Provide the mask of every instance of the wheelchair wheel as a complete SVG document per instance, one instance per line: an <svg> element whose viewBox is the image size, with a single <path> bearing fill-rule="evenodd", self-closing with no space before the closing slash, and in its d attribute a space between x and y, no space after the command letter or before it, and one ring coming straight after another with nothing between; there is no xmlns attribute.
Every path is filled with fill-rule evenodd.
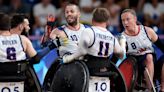
<svg viewBox="0 0 164 92"><path fill-rule="evenodd" d="M116 72L114 73L117 75L113 76L110 76L109 74L109 76L111 83L111 92L127 92L127 87L125 83L126 83L125 80L120 71L115 65L115 63L114 65L111 61L110 71Z"/></svg>
<svg viewBox="0 0 164 92"><path fill-rule="evenodd" d="M39 84L39 80L33 68L34 67L29 66L29 69L26 71L26 75L27 77L25 81L25 92L42 92L40 82Z"/></svg>
<svg viewBox="0 0 164 92"><path fill-rule="evenodd" d="M109 64L108 71L103 72L99 72L91 73L90 77L91 76L105 77L109 77L110 83L110 92L127 92L127 88L124 78L121 73L119 69L116 67L114 63L109 61Z"/></svg>
<svg viewBox="0 0 164 92"><path fill-rule="evenodd" d="M52 83L52 81L56 72L60 66L59 62L55 62L59 59L57 58L52 64L48 70L44 79L43 86L44 87L42 87L44 91L46 91L50 90L50 87Z"/></svg>
<svg viewBox="0 0 164 92"><path fill-rule="evenodd" d="M133 57L129 57L127 58L120 64L119 68L121 72L122 73L126 83L128 90L128 92L132 92L132 90L133 90L137 79L138 71L137 72L138 68L137 66L136 59Z"/></svg>
<svg viewBox="0 0 164 92"><path fill-rule="evenodd" d="M83 63L85 62L76 61L68 64L64 64L59 67L54 76L51 87L51 91L54 92L87 92L88 82L87 80L89 80L89 72L87 66Z"/></svg>

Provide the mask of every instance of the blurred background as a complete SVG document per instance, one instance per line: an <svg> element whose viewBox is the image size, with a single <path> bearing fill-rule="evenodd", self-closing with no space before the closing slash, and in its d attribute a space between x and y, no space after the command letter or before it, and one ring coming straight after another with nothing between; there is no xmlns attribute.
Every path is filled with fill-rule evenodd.
<svg viewBox="0 0 164 92"><path fill-rule="evenodd" d="M116 35L124 30L122 24L121 26L120 14L123 9L127 8L131 8L135 10L137 14L138 19L143 25L147 26L152 27L162 40L164 41L164 0L0 0L0 12L4 12L13 15L11 14L18 13L22 13L26 14L29 18L31 30L30 28L30 37L29 37L32 42L35 49L39 50L41 47L40 43L41 37L44 33L44 28L46 24L47 20L46 19L47 15L50 14L54 15L56 17L57 25L58 26L62 25L66 23L64 16L64 7L65 7L67 3L71 3L76 4L80 7L81 11L81 20L80 18L81 23L87 24L91 24L92 14L93 9L97 7L104 7L108 9L111 15L111 17L108 28L114 35ZM34 66L36 72L39 78L41 84L42 84L46 73L48 69L53 61L51 58L55 58L57 57L56 50L50 51L50 55L44 57L39 64L35 65ZM158 59L161 56L162 52L156 47L154 47L156 51ZM56 57L50 57L51 54Z"/></svg>

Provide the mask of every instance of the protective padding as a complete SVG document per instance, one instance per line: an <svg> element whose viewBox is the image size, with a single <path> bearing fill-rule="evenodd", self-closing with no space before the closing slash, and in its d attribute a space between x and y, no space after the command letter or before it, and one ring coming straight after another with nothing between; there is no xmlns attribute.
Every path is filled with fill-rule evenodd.
<svg viewBox="0 0 164 92"><path fill-rule="evenodd" d="M127 57L127 59L126 59L120 64L119 68L124 78L129 92L133 92L132 91L134 87L134 85L137 79L137 72L138 74L137 69L138 71L137 64L135 58L131 57Z"/></svg>

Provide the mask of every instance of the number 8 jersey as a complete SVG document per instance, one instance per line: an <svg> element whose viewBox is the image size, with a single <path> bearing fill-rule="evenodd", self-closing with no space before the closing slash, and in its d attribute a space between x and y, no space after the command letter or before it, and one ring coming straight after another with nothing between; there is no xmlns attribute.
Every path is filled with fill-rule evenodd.
<svg viewBox="0 0 164 92"><path fill-rule="evenodd" d="M127 34L124 32L123 33L123 34L126 38L127 44L128 48L127 46L128 50L127 48L127 54L132 55L137 55L135 56L139 55L143 55L147 53L153 53L154 51L153 46L152 48L152 43L149 38L143 25L139 25L138 28L139 31L137 35L133 36L131 36Z"/></svg>
<svg viewBox="0 0 164 92"><path fill-rule="evenodd" d="M26 55L24 51L21 39L19 35L15 34L8 36L4 36L0 35L0 62L6 62L17 61L24 60L26 59Z"/></svg>

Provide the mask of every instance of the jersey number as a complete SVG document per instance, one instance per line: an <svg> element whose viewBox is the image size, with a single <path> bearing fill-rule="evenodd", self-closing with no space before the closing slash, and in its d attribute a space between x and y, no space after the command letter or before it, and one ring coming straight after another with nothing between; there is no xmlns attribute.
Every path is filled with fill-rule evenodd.
<svg viewBox="0 0 164 92"><path fill-rule="evenodd" d="M74 41L78 41L77 36L75 35L71 35L73 36L70 36L73 42Z"/></svg>
<svg viewBox="0 0 164 92"><path fill-rule="evenodd" d="M136 49L136 46L134 42L132 43L131 44L132 48L135 49Z"/></svg>
<svg viewBox="0 0 164 92"><path fill-rule="evenodd" d="M100 84L99 85L97 81L95 84L96 88L95 87L96 92L106 92L107 88L107 84L104 82Z"/></svg>
<svg viewBox="0 0 164 92"><path fill-rule="evenodd" d="M6 50L7 55L7 59L12 60L16 60L16 51L14 47L8 47Z"/></svg>
<svg viewBox="0 0 164 92"><path fill-rule="evenodd" d="M103 56L101 55L107 56L108 55L109 43L105 43L102 41L100 41L99 45L100 43L98 55ZM105 52L103 53L102 51L104 47L103 45L105 44Z"/></svg>

